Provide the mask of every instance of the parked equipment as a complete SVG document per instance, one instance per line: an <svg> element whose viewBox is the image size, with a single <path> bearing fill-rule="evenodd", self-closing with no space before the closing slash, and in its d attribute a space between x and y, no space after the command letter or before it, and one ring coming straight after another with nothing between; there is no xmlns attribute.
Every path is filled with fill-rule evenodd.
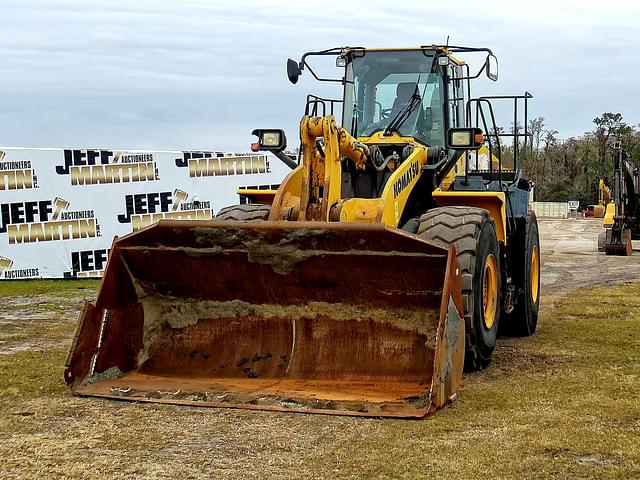
<svg viewBox="0 0 640 480"><path fill-rule="evenodd" d="M606 210L606 206L610 203L612 199L610 187L606 183L604 179L600 179L598 187L598 201L599 199L598 205L594 205L592 210L594 218L604 218Z"/></svg>
<svg viewBox="0 0 640 480"><path fill-rule="evenodd" d="M608 255L616 255L629 256L633 254L632 239L640 239L640 176L638 168L627 153L622 148L620 142L616 142L614 146L614 172L612 201L607 205L603 223L604 230L598 237L598 250L603 251Z"/></svg>
<svg viewBox="0 0 640 480"><path fill-rule="evenodd" d="M293 168L267 205L239 205L222 210L212 222L164 221L115 241L96 303L84 306L64 377L75 393L140 401L368 416L424 417L455 398L464 368L481 369L489 363L500 328L525 336L536 330L540 288L540 252L536 217L527 210L531 183L522 176L518 160L528 141L527 104L531 94L471 98L470 81L485 72L490 79L497 80L497 60L489 49L447 46L427 46L410 49L337 48L304 54L300 62L288 60L288 77L293 84L306 69L316 80L341 83L344 95L339 101L309 95L300 127L300 164L285 154L286 140L283 130L256 130L255 151L271 151ZM511 101L514 111L513 124L525 127L504 135L496 127L492 101ZM342 78L321 78L309 62L314 58L335 56ZM483 63L477 74L458 56L480 55ZM342 110L341 127L333 113ZM504 146L504 137L512 139L512 147Z"/></svg>

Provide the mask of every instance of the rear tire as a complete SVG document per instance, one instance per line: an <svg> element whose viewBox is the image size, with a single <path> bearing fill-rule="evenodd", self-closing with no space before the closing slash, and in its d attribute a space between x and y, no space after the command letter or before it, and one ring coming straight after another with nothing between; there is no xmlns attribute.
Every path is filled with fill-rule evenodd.
<svg viewBox="0 0 640 480"><path fill-rule="evenodd" d="M537 326L540 296L540 247L538 226L535 214L530 213L526 221L526 235L522 253L514 254L514 258L518 264L514 266L514 282L518 290L516 301L514 309L505 320L504 325L507 333L517 336L531 336L535 331Z"/></svg>
<svg viewBox="0 0 640 480"><path fill-rule="evenodd" d="M215 215L214 220L236 221L241 222L260 220L268 220L271 208L271 205L257 204L244 204L242 205L235 205L226 207L222 209Z"/></svg>
<svg viewBox="0 0 640 480"><path fill-rule="evenodd" d="M466 341L465 370L474 371L487 367L496 344L500 312L501 286L501 277L499 247L494 223L487 210L471 207L442 207L433 209L421 216L418 234L421 238L444 246L455 245L462 281L462 292L464 312Z"/></svg>
<svg viewBox="0 0 640 480"><path fill-rule="evenodd" d="M605 232L601 232L598 236L597 245L598 252L604 252L605 250L606 234L606 230Z"/></svg>

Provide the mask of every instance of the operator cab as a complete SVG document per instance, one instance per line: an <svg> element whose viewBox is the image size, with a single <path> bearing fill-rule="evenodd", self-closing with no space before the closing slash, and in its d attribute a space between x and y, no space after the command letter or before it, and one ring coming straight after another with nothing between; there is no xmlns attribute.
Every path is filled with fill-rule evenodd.
<svg viewBox="0 0 640 480"><path fill-rule="evenodd" d="M382 130L387 136L395 132L401 137L411 137L428 146L444 146L444 94L443 78L435 58L435 52L426 52L419 50L407 51L371 51L364 55L353 55L352 61L347 63L343 113L343 125L350 128L350 133L355 137L368 137Z"/></svg>
<svg viewBox="0 0 640 480"><path fill-rule="evenodd" d="M343 165L343 197L375 198L381 193L391 173L407 159L417 144L424 146L428 153L428 165L422 166L431 182L444 190L502 191L505 180L512 185L519 183L522 172L517 159L526 150L530 135L527 129L527 100L532 96L528 93L517 96L487 96L472 98L470 83L484 73L490 80L497 81L497 61L490 49L442 45L433 45L409 49L368 49L357 47L345 47L305 53L299 63L289 58L286 71L290 81L295 84L304 69L318 81L340 83L343 89L342 99L332 99L308 94L304 114L315 118L334 114L341 110L342 125L350 134L373 150L371 158L364 170L359 170L346 159ZM311 57L334 56L337 67L343 70L342 78L325 78L317 74L309 62ZM492 101L513 101L512 130L508 131L497 128ZM480 54L484 60L477 71L457 55ZM512 146L504 145L504 137L511 138Z"/></svg>

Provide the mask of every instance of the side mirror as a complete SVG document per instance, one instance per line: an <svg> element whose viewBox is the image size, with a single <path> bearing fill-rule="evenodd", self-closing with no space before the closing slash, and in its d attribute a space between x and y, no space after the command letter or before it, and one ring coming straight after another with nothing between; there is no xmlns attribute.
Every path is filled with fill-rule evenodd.
<svg viewBox="0 0 640 480"><path fill-rule="evenodd" d="M447 135L447 139L448 147L459 150L477 150L481 148L484 142L484 135L481 129L477 128L449 128Z"/></svg>
<svg viewBox="0 0 640 480"><path fill-rule="evenodd" d="M301 73L301 69L297 61L290 58L287 61L287 75L289 80L292 84L296 84Z"/></svg>
<svg viewBox="0 0 640 480"><path fill-rule="evenodd" d="M497 81L498 77L498 63L497 59L493 54L489 54L486 61L486 73L488 78L493 81Z"/></svg>
<svg viewBox="0 0 640 480"><path fill-rule="evenodd" d="M251 145L251 150L255 152L262 151L270 151L275 153L284 151L286 148L286 137L284 131L280 129L254 129L251 134L258 137L258 142Z"/></svg>

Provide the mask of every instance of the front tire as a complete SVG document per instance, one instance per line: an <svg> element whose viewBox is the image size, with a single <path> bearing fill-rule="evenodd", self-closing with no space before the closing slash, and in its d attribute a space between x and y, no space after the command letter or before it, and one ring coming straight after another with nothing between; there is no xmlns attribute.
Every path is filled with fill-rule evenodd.
<svg viewBox="0 0 640 480"><path fill-rule="evenodd" d="M474 371L486 367L489 363L496 344L500 314L501 284L501 276L499 246L494 223L487 210L473 207L443 207L433 209L421 216L417 234L422 238L444 246L455 245L462 281L462 292L466 335L465 370Z"/></svg>
<svg viewBox="0 0 640 480"><path fill-rule="evenodd" d="M245 204L241 205L234 205L223 208L215 215L214 220L219 220L245 222L259 220L268 220L271 208L271 205L255 204Z"/></svg>

